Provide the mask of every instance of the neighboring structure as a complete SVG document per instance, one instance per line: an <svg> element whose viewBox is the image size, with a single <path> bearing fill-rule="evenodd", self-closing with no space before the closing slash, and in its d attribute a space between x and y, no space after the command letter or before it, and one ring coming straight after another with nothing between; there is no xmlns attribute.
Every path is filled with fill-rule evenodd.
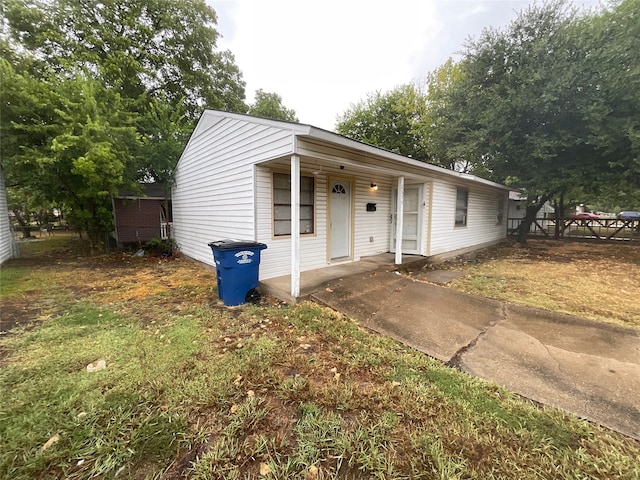
<svg viewBox="0 0 640 480"><path fill-rule="evenodd" d="M512 191L509 194L508 221L509 225L508 232L515 232L520 224L522 219L526 216L527 199L520 192ZM542 234L542 230L550 234L555 221L555 210L551 205L549 201L546 201L536 215L536 221L530 226L530 232L536 234Z"/></svg>
<svg viewBox="0 0 640 480"><path fill-rule="evenodd" d="M399 264L403 254L415 254L429 257L447 255L451 256L498 242L506 237L506 218L503 214L507 203L509 188L477 177L448 170L398 155L313 126L210 110L206 110L201 117L177 165L173 192L173 238L182 253L202 262L214 264L209 242L222 239L253 240L267 244L260 267L261 280L291 274L291 297L298 298L300 272L358 260L363 257L394 251Z"/></svg>
<svg viewBox="0 0 640 480"><path fill-rule="evenodd" d="M12 234L8 213L8 209L4 176L2 169L0 167L0 264L12 257L16 256L16 249L14 244L15 240Z"/></svg>
<svg viewBox="0 0 640 480"><path fill-rule="evenodd" d="M158 183L141 184L142 192L138 193L122 191L117 198L113 198L113 206L115 230L113 236L119 246L130 244L141 244L154 238L167 239L171 223L171 205L169 200L167 212L167 201L164 186Z"/></svg>
<svg viewBox="0 0 640 480"><path fill-rule="evenodd" d="M509 194L509 203L508 218L515 219L524 218L526 214L527 199L519 192L515 191L511 191ZM537 214L537 218L542 218L546 219L548 218L553 219L555 210L548 200L541 208Z"/></svg>

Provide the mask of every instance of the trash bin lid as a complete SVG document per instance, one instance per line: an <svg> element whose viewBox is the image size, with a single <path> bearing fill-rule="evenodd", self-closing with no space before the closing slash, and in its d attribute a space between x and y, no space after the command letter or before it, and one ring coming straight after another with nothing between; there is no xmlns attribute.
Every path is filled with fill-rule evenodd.
<svg viewBox="0 0 640 480"><path fill-rule="evenodd" d="M267 248L267 245L259 242L245 240L237 241L226 239L227 240L222 240L211 242L208 244L211 248L215 248L223 250L227 249L248 248L259 248L263 249Z"/></svg>

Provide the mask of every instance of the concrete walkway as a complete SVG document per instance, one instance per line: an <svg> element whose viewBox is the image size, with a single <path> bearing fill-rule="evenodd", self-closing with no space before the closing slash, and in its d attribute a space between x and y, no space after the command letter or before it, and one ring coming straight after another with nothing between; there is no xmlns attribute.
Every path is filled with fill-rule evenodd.
<svg viewBox="0 0 640 480"><path fill-rule="evenodd" d="M324 283L310 296L313 300L331 307L357 320L367 328L379 332L473 375L498 383L508 389L541 403L559 408L640 440L640 331L541 310L515 306L503 302L466 294L442 287L415 281L390 269L380 268L374 271L360 272Z"/></svg>

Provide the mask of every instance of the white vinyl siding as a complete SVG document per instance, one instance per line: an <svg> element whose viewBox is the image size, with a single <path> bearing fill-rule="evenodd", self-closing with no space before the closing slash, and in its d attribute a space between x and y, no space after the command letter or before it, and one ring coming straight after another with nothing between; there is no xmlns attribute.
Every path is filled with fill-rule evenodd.
<svg viewBox="0 0 640 480"><path fill-rule="evenodd" d="M354 262L363 257L388 252L390 229L390 195L392 182L390 178L376 177L378 191L370 191L370 177L358 178L357 174L353 180L354 190ZM274 237L272 233L272 189L271 185L272 173L270 168L258 166L256 170L257 188L257 240L268 244L268 248L262 255L260 270L260 279L266 279L290 274L291 241L289 237ZM314 177L316 193L315 197L316 231L314 235L301 235L300 246L301 272L329 266L332 262L328 259L327 244L328 221L327 214L327 177L341 178L342 170L335 166L324 168L320 174ZM301 163L301 171L306 175L315 169L313 162L306 160ZM374 212L366 212L366 203L376 203L378 209ZM282 162L275 167L279 172L285 168L288 162Z"/></svg>
<svg viewBox="0 0 640 480"><path fill-rule="evenodd" d="M490 243L506 237L506 230L504 225L496 224L496 196L502 192L497 189L480 185L472 185L461 187L468 191L467 214L467 223L466 228L457 227L453 220L456 214L456 202L458 186L441 180L433 182L432 211L430 241L427 255L435 255Z"/></svg>
<svg viewBox="0 0 640 480"><path fill-rule="evenodd" d="M342 137L306 126L208 110L200 120L177 166L173 191L173 237L182 253L205 263L214 264L208 242L224 239L254 240L267 244L268 248L261 254L260 279L291 274L291 239L286 229L275 231L274 213L277 207L284 207L278 214L282 220L290 218L286 211L290 197L288 189L273 184L274 173L283 174L283 179L290 177L291 155L299 155L301 176L313 182L313 200L312 205L301 195L301 220L312 221L313 234L303 226L300 238L300 271L306 271L332 265L328 235L328 179L345 179L351 186L353 208L351 218L352 258L339 258L334 263L357 261L363 257L389 252L392 228L392 194L400 176L406 177L405 185L422 185L422 196L418 206L421 239L418 253L427 256L454 251L498 240L506 236L505 225L496 225L497 197L502 194L506 199L506 191L489 182L424 164L346 140ZM468 191L466 228L455 228L457 188ZM367 203L376 203L376 211L367 211ZM370 189L372 182L378 186L377 190Z"/></svg>
<svg viewBox="0 0 640 480"><path fill-rule="evenodd" d="M0 264L13 256L13 239L10 227L6 195L4 176L0 169Z"/></svg>
<svg viewBox="0 0 640 480"><path fill-rule="evenodd" d="M257 225L256 223L257 241L268 244L268 249L262 253L260 269L260 279L264 279L291 274L291 236L273 236L273 208L272 169L261 166L256 166L256 196L257 200L256 211ZM322 176L314 177L315 199L315 227L316 231L313 235L300 235L300 251L301 271L326 266L326 179ZM276 167L279 172L283 170L288 163L284 162ZM308 165L302 162L301 169L304 174Z"/></svg>
<svg viewBox="0 0 640 480"><path fill-rule="evenodd" d="M255 202L254 162L289 154L292 149L291 132L270 126L204 113L205 117L192 136L177 166L174 187L172 193L173 219L173 238L181 252L190 257L212 265L213 259L208 242L225 239L240 240L255 240L255 226L254 222Z"/></svg>

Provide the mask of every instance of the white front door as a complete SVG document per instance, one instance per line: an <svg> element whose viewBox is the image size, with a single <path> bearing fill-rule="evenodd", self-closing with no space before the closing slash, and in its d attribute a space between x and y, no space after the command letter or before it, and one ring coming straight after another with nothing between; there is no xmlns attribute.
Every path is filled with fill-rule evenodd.
<svg viewBox="0 0 640 480"><path fill-rule="evenodd" d="M329 183L330 189L329 195L330 201L330 259L350 258L351 254L351 241L352 189L352 185L350 181L342 179L334 179Z"/></svg>
<svg viewBox="0 0 640 480"><path fill-rule="evenodd" d="M420 249L422 238L422 223L421 219L422 185L405 185L404 192L403 225L402 240L402 253L413 254L420 254ZM394 189L392 197L392 216L393 232L391 240L390 251L395 253L396 239L397 199L397 190Z"/></svg>

